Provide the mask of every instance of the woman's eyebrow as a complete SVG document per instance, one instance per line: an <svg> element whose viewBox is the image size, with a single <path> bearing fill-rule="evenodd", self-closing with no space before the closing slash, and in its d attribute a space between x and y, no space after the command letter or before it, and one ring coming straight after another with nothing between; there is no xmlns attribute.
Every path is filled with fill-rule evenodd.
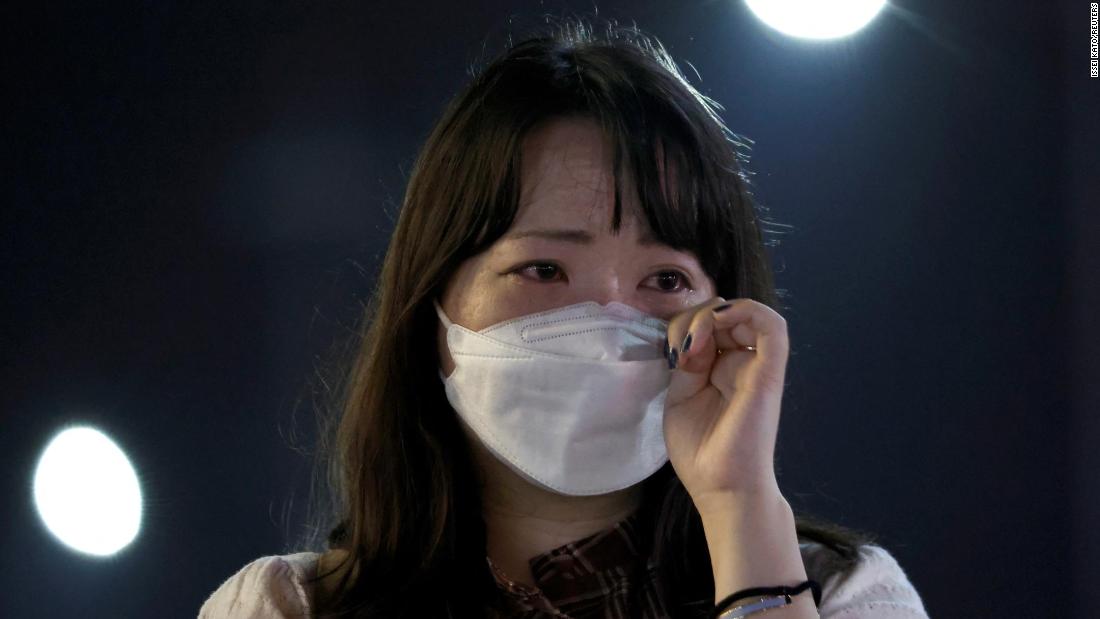
<svg viewBox="0 0 1100 619"><path fill-rule="evenodd" d="M505 236L506 240L517 240L530 237L542 238L557 241L588 245L592 244L595 240L591 234L584 230L558 229L533 229L529 230L518 231ZM638 241L640 245L645 246L661 245L661 243L647 231L641 235Z"/></svg>

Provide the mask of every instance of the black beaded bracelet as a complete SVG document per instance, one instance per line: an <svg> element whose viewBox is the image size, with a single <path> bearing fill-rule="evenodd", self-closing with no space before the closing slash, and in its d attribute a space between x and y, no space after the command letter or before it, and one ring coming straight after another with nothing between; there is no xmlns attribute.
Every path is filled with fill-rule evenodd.
<svg viewBox="0 0 1100 619"><path fill-rule="evenodd" d="M819 606L821 594L819 584L813 580L807 580L794 587L785 586L748 588L731 594L715 605L711 618L716 618L738 600L751 597L771 595L776 596L791 596L799 594L807 588L811 588L815 606Z"/></svg>

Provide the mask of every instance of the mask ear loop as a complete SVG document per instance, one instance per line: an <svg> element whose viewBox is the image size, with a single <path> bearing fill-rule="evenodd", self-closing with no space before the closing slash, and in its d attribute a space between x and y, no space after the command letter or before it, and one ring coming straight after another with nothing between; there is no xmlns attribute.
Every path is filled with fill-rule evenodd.
<svg viewBox="0 0 1100 619"><path fill-rule="evenodd" d="M449 319L436 299L433 296L432 303L435 308L437 315L447 330L448 332L453 324ZM446 384L448 377L443 372L441 367L437 367L437 371L440 378L443 383Z"/></svg>
<svg viewBox="0 0 1100 619"><path fill-rule="evenodd" d="M453 324L449 318L446 315L438 301L433 296L432 302L435 308L437 314L440 319L446 328L449 329Z"/></svg>

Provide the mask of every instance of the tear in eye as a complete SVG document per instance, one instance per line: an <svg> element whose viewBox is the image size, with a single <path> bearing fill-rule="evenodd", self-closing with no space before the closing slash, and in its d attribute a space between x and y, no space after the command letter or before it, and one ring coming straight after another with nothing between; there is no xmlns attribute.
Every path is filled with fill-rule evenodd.
<svg viewBox="0 0 1100 619"><path fill-rule="evenodd" d="M657 278L659 289L666 292L679 292L683 290L687 290L691 288L690 282L685 275L676 271L666 271L653 276ZM676 285L681 284L682 288ZM671 287L666 286L671 284Z"/></svg>

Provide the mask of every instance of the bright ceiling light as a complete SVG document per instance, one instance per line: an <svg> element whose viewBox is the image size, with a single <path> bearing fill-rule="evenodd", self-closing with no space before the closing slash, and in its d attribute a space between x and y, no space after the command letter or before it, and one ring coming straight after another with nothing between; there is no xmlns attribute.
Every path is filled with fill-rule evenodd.
<svg viewBox="0 0 1100 619"><path fill-rule="evenodd" d="M881 10L885 4L885 0L746 0L747 4L754 14L768 25L783 33L796 37L812 39L830 39L850 35L867 25Z"/></svg>
<svg viewBox="0 0 1100 619"><path fill-rule="evenodd" d="M135 538L140 527L142 499L136 473L124 453L112 440L96 429L84 426L63 430L46 447L39 460L34 477L34 500L39 514L49 531L70 548L92 555L107 556L118 552Z"/></svg>

